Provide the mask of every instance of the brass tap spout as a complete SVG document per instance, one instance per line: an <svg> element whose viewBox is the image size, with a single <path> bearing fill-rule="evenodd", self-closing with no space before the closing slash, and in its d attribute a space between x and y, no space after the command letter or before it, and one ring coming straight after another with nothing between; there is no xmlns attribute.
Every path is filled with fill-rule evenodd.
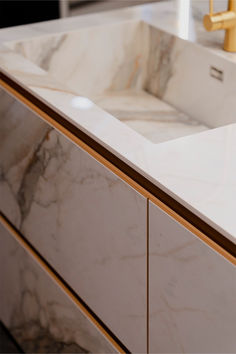
<svg viewBox="0 0 236 354"><path fill-rule="evenodd" d="M213 13L213 0L210 0L210 13L204 16L203 23L207 31L213 31L222 29L226 30L224 43L223 50L230 52L236 52L236 0L228 0L228 11L221 12L217 13Z"/></svg>

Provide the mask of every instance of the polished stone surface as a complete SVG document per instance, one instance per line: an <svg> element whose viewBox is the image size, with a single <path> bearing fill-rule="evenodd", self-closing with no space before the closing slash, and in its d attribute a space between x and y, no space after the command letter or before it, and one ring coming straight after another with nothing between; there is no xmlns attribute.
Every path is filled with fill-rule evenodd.
<svg viewBox="0 0 236 354"><path fill-rule="evenodd" d="M1 135L0 142L0 210L63 278L129 350L136 352L144 352L146 348L146 266L146 199L135 190L85 152L30 111L24 106L0 89L0 97L2 110L0 116Z"/></svg>
<svg viewBox="0 0 236 354"><path fill-rule="evenodd" d="M236 272L235 266L208 246L197 237L155 205L150 202L149 210L150 214L149 227L150 238L149 243L149 282L150 286L149 291L149 330L149 337L150 353L226 353L234 353L236 345L235 329L236 319L236 308L235 304L236 294Z"/></svg>
<svg viewBox="0 0 236 354"><path fill-rule="evenodd" d="M180 0L176 2L166 2L61 20L48 23L25 26L0 31L1 50L0 55L1 68L20 82L73 123L137 170L235 243L236 229L233 214L236 199L235 186L236 167L234 161L235 111L236 107L234 94L236 76L235 55L222 51L222 42L223 32L208 33L203 29L201 18L207 4L200 1L192 1L188 11L181 11L184 2ZM112 89L121 90L135 87L150 92L204 126L214 129L158 144L154 144L133 129L129 128L93 102L93 97L102 94L111 87L112 82ZM223 71L223 81L219 81L209 75L212 67ZM141 128L141 133L146 132L147 126ZM43 43L44 50L39 46ZM156 69L153 63L158 63Z"/></svg>
<svg viewBox="0 0 236 354"><path fill-rule="evenodd" d="M0 293L1 298L0 317L20 346L27 353L116 353L117 351L113 346L84 314L80 310L73 300L69 297L57 283L49 274L13 237L1 224L0 226L0 240L1 244L0 255L0 280L1 284Z"/></svg>
<svg viewBox="0 0 236 354"><path fill-rule="evenodd" d="M222 51L222 33L205 33L200 22L202 14L199 3L195 3L184 22L178 6L167 2L108 13L12 28L0 31L0 67L7 73L78 127L234 242L236 238L235 212L236 188L236 146L235 89L236 75L235 56ZM37 118L20 104L1 91L0 117L2 121L0 135L0 207L13 223L55 267L124 343L134 352L144 352L146 339L146 213L146 200L68 140ZM182 334L176 333L176 328L185 329L189 319L179 325L178 306L175 320L175 306L170 308L162 299L158 302L154 296L152 303L154 310L153 352L159 344L155 342L155 329L156 311L164 312L174 320L165 319L159 329L163 339L163 348L169 345L172 350L189 350L193 337L184 334L186 342L182 344ZM167 289L180 268L170 246L170 255L166 262L166 272L163 272L162 261L151 254L151 261L157 262L162 277L167 274L168 285L163 281L163 287ZM180 285L175 294L180 304L185 296L180 290L192 281L191 274L182 278L179 270ZM223 81L217 80L210 75L212 67L223 71ZM199 274L198 290L205 289L209 279ZM232 292L220 292L230 305L235 290L232 283ZM216 308L214 301L211 305L213 319L225 315L221 312L213 313ZM181 243L181 238L171 238L169 245L174 241ZM223 330L232 328L230 319ZM230 329L227 337L235 343ZM216 279L213 287L218 297ZM209 299L206 294L204 312ZM202 267L201 262L196 265L197 270ZM218 272L226 272L222 266ZM78 341L77 345L88 348ZM219 273L213 270L214 278Z"/></svg>

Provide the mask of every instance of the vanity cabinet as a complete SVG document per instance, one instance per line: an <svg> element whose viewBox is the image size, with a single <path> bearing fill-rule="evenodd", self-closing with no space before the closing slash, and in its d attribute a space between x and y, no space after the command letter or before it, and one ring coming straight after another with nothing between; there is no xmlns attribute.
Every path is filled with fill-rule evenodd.
<svg viewBox="0 0 236 354"><path fill-rule="evenodd" d="M42 156L49 155L46 168L35 186L31 207L22 225L22 233L97 315L132 352L145 352L146 342L146 199L115 175L78 147L73 144L54 130L47 135L47 140L43 142L38 153Z"/></svg>
<svg viewBox="0 0 236 354"><path fill-rule="evenodd" d="M5 91L0 89L0 210L19 232L40 254L97 316L132 353L145 353L148 341L150 353L193 353L231 353L235 351L236 295L236 276L235 267L157 206L151 202L81 148L37 116ZM100 331L89 322L86 317L67 297L60 287L56 286L48 274L0 226L0 268L1 298L0 317L20 342L24 344L25 337L20 328L27 334L32 324L37 337L43 333L53 342L62 337L65 343L72 342L86 350L106 353L117 351L103 337ZM24 322L14 320L14 314ZM37 351L33 346L29 351Z"/></svg>
<svg viewBox="0 0 236 354"><path fill-rule="evenodd" d="M116 353L117 351L113 346L84 314L80 310L74 302L60 287L48 273L17 241L8 230L0 224L0 297L1 301L0 312L0 318L10 331L24 352L29 353L44 353L48 352L59 353Z"/></svg>
<svg viewBox="0 0 236 354"><path fill-rule="evenodd" d="M23 235L81 298L130 351L138 353L145 352L147 339L146 307L147 241L147 200L140 194L83 150L43 121L21 104L4 92L1 92L2 111L0 117L2 139L0 143L0 167L3 177L0 182L0 191L1 195L0 206L1 210Z"/></svg>
<svg viewBox="0 0 236 354"><path fill-rule="evenodd" d="M236 294L236 276L235 267L158 207L150 202L149 209L149 308L149 341L150 353L234 353L236 346L235 328L236 318L236 308L235 304Z"/></svg>

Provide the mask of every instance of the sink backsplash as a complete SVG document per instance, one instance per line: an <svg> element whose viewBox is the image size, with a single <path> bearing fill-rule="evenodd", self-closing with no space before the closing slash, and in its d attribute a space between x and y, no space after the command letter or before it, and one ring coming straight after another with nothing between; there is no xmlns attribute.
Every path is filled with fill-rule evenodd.
<svg viewBox="0 0 236 354"><path fill-rule="evenodd" d="M148 26L139 21L130 21L124 23L85 29L52 36L39 37L34 39L16 43L11 43L11 48L53 75L55 77L64 82L78 93L85 96L93 96L111 90L121 90L134 87L142 88L145 80L145 68L148 49Z"/></svg>
<svg viewBox="0 0 236 354"><path fill-rule="evenodd" d="M92 98L97 95L111 91L133 89L146 91L172 105L181 111L212 128L236 122L236 102L235 98L236 84L236 64L197 44L184 40L141 21L128 21L112 25L93 27L61 34L38 37L19 42L8 42L7 46L36 64L64 83L77 94ZM211 75L212 68L223 73L221 81Z"/></svg>

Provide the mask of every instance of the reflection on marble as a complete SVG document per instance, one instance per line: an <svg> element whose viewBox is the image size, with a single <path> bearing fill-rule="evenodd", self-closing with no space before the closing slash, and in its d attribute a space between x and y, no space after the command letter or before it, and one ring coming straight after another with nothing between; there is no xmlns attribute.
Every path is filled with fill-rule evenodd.
<svg viewBox="0 0 236 354"><path fill-rule="evenodd" d="M189 32L185 31L184 41L180 29L179 7L177 1L168 1L109 12L96 14L5 29L0 31L0 68L17 80L35 95L101 144L192 211L235 243L236 227L234 220L236 168L233 159L235 148L235 126L231 124L235 122L235 105L236 55L222 50L224 31L206 32L202 25L202 16L207 10L206 1L191 1ZM115 90L140 89L147 90L146 79L150 73L158 79L148 86L155 95L203 125L212 128L220 128L155 145L138 133L93 103L85 110L73 105L76 99L88 93L89 98ZM209 76L211 66L223 71L224 81L219 81ZM225 1L221 6L217 0L216 9L225 9ZM30 60L36 60L36 56L39 64L49 71L44 70ZM147 125L141 126L141 133L149 129ZM12 51L16 47L25 57ZM45 47L46 53L40 46L40 42ZM151 68L151 62L159 64ZM76 67L76 59L81 65ZM227 124L232 126L220 127ZM231 159L231 166L227 163Z"/></svg>
<svg viewBox="0 0 236 354"><path fill-rule="evenodd" d="M0 132L0 204L1 209L9 219L13 222L16 227L20 227L23 218L26 216L31 203L31 193L34 189L38 178L38 172L43 168L41 163L35 159L35 153L44 139L46 139L47 135L51 128L39 119L35 119L35 114L33 113L1 89L0 92L0 123L1 127ZM23 191L26 185L30 192L26 193ZM22 184L23 179L24 183Z"/></svg>
<svg viewBox="0 0 236 354"><path fill-rule="evenodd" d="M153 99L144 92L147 92L159 98L165 98L169 83L176 76L174 66L177 56L176 52L177 40L174 36L160 30L141 21L131 21L107 27L101 26L95 32L93 28L52 36L46 36L30 40L7 44L14 50L33 62L56 78L64 82L79 94L90 97L99 106L155 143L162 142L203 131L208 128L195 120L191 121L172 107L167 108L179 117L177 124L173 123L165 124L164 117L160 117L162 121L158 124L152 120L158 121L161 113L153 111L153 105L166 106L162 101ZM132 103L134 114L138 112L141 106L146 115L149 119L135 120L130 121L129 117L124 117L124 107ZM109 55L103 55L108 45L110 49ZM93 46L87 47L87 41L93 41ZM116 111L111 107L115 100ZM150 114L154 117L150 120Z"/></svg>
<svg viewBox="0 0 236 354"><path fill-rule="evenodd" d="M159 105L175 128L172 138L176 138L176 110L179 121L191 122L191 131L185 133L191 135L194 119L200 123L193 128L218 127L235 122L235 98L236 62L235 55L221 51L223 32L206 33L199 21L201 12L191 11L199 17L194 22L190 42L181 40L179 34L176 5L167 2L107 13L0 30L0 68L17 80L35 95L101 144L234 242L236 233L235 214L236 186L235 141L236 125L211 130L160 144L153 144L135 131L139 131L150 139L159 141L160 136L150 134L153 126L146 124L153 117L149 107ZM122 182L53 130L7 96L1 96L1 137L0 208L57 269L123 342L134 352L145 352L146 331L145 232L145 200ZM174 305L172 300L168 314L172 318L161 321L160 337L154 332L152 338L162 338L163 342L153 344L154 352L158 345L180 351L195 345L191 323ZM216 285L217 271L205 262L199 266L203 273L195 275L207 294L211 279L202 280L205 273L212 276L215 293L210 297L218 299L218 289ZM210 324L203 334L198 321L196 326L201 336L214 329L217 334L225 314L217 310L213 301L212 313L207 312ZM171 272L178 269L175 262L157 268L162 270L160 277L165 275L171 284L175 279ZM142 95L132 112L125 105L127 96L131 95ZM220 83L209 75L211 65L223 71L224 80ZM162 305L159 315L152 314L154 325L169 305L169 299L155 303ZM195 295L187 287L188 299L179 286L178 291L181 305ZM223 331L228 343L235 344L231 330L235 327L226 325ZM226 275L223 280L232 291L226 292L223 298L232 303L231 294L236 294ZM172 317L179 314L178 321L190 324L188 328L178 324ZM130 125L136 129L129 129L122 121L128 117ZM184 278L179 277L191 285L192 273ZM88 106L81 105L81 96L86 96ZM148 96L144 91L159 97L161 102ZM119 98L124 90L130 90L126 97ZM195 285L196 293L201 300L200 288ZM176 328L185 328L186 332L175 333ZM138 118L143 117L145 109L145 127ZM155 108L155 118L159 117L159 108ZM99 99L104 104L105 110L100 109ZM216 324L211 322L212 318L221 319ZM183 263L191 264L187 256ZM129 98L128 105L134 108L133 104ZM164 287L171 292L163 279ZM182 344L182 336L188 341ZM168 244L173 244L174 236ZM166 131L160 138L166 137ZM209 323L202 317L203 323ZM106 95L111 96L107 102ZM227 317L229 311L226 304ZM167 343L167 337L172 339Z"/></svg>
<svg viewBox="0 0 236 354"><path fill-rule="evenodd" d="M170 140L204 131L209 129L208 127L189 117L152 95L140 90L127 90L123 91L113 91L94 97L93 100L106 111L128 125L130 127L154 143L159 143Z"/></svg>
<svg viewBox="0 0 236 354"><path fill-rule="evenodd" d="M149 271L150 297L149 312L150 320L150 353L234 353L236 345L235 329L236 325L236 308L235 304L236 294L236 267L214 251L194 235L152 203L150 203L150 229L149 256L150 266Z"/></svg>
<svg viewBox="0 0 236 354"><path fill-rule="evenodd" d="M64 88L65 92L77 94L91 98L113 92L131 89L144 90L163 100L200 123L213 128L236 122L235 117L234 83L236 78L236 71L230 62L212 52L184 40L168 32L162 30L162 22L158 22L159 28L139 19L111 24L107 26L99 26L96 30L92 27L78 31L38 37L21 41L10 42L6 45L47 72L49 76L65 84ZM224 82L220 82L210 76L211 66L223 72ZM145 128L149 130L154 129L146 122ZM166 16L165 5L160 8ZM176 138L171 133L169 139ZM88 47L88 41L94 44Z"/></svg>
<svg viewBox="0 0 236 354"><path fill-rule="evenodd" d="M0 318L8 328L23 350L27 353L113 353L118 351L113 347L90 321L80 310L77 306L47 273L16 241L2 225L0 225L0 281L1 285L0 292L1 299L0 314Z"/></svg>
<svg viewBox="0 0 236 354"><path fill-rule="evenodd" d="M0 209L12 222L111 330L131 351L143 353L146 347L146 199L81 149L31 113L27 116L27 109L6 94L2 94L2 100L7 102L5 113L0 116L1 132L2 136L0 165L2 173L0 183ZM9 110L15 104L14 110L18 115L15 121ZM28 131L31 135L31 141L27 135ZM23 131L22 126L28 127Z"/></svg>

